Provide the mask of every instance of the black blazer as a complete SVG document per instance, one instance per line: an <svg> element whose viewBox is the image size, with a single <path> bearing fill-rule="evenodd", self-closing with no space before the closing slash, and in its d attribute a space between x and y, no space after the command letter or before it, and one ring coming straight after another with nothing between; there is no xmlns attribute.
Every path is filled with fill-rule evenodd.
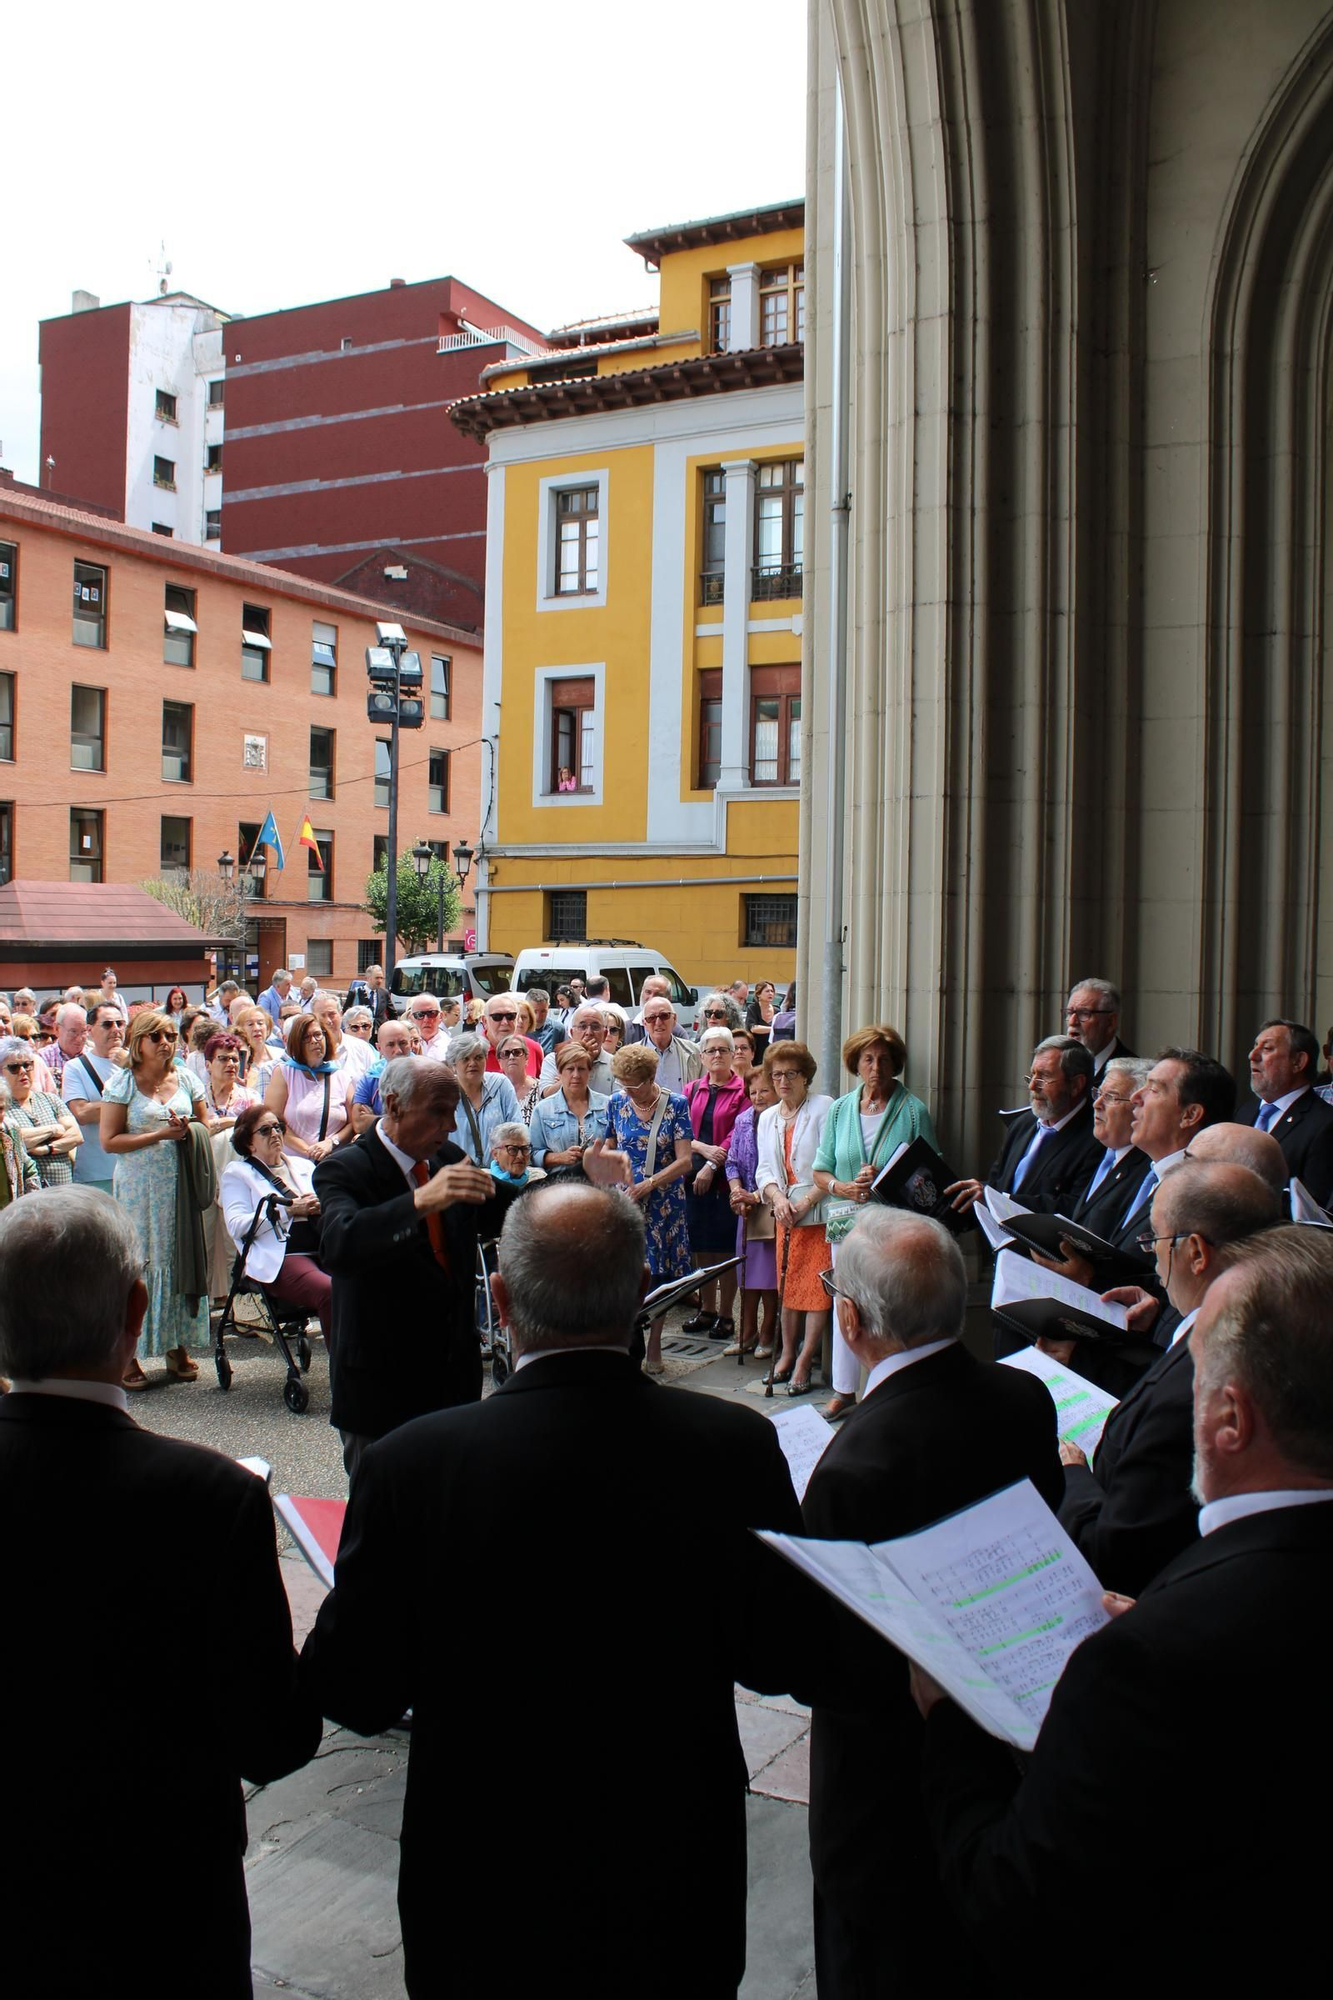
<svg viewBox="0 0 1333 2000"><path fill-rule="evenodd" d="M7 1719L5 1754L8 1801L0 1838L6 1988L16 1996L125 1992L238 2000L250 1994L249 1919L242 1863L247 1838L241 1782L267 1783L304 1764L319 1744L318 1706L298 1695L289 1612L279 1569L271 1507L263 1482L218 1453L141 1430L126 1414L102 1404L38 1393L0 1398L0 1512L9 1524L4 1559L5 1646L0 1647L0 1704ZM126 1921L137 1878L147 1900L142 1921Z"/></svg>
<svg viewBox="0 0 1333 2000"><path fill-rule="evenodd" d="M514 1995L549 1991L553 1951L574 1940L580 1994L652 1996L733 1990L744 1963L746 1769L737 1734L732 1682L775 1691L796 1683L804 1648L816 1645L825 1597L749 1533L757 1525L800 1533L800 1514L774 1430L763 1418L716 1399L654 1386L621 1354L581 1351L532 1360L483 1403L423 1418L367 1450L358 1467L331 1594L302 1655L303 1672L327 1714L368 1735L413 1707L414 1728L403 1821L399 1896L408 1994ZM483 1857L513 1857L517 1839L524 1853L522 1908L502 1923L478 1922L454 1900ZM707 1893L676 1901L664 1919L663 1883L688 1855L706 1862ZM640 1783L631 1759L648 1711L663 1785Z"/></svg>
<svg viewBox="0 0 1333 2000"><path fill-rule="evenodd" d="M1066 1126L1044 1141L1021 1189L1013 1189L1013 1180L1035 1132L1037 1121L1029 1109L1010 1116L1005 1141L987 1176L988 1184L1020 1201L1027 1209L1045 1213L1068 1212L1095 1171L1103 1149L1094 1137L1092 1104L1086 1100Z"/></svg>
<svg viewBox="0 0 1333 2000"><path fill-rule="evenodd" d="M1327 1664L1333 1632L1328 1580L1333 1563L1333 1501L1243 1517L1198 1540L1149 1586L1134 1608L1083 1642L1065 1668L1021 1784L1013 1756L946 1701L935 1706L926 1728L925 1793L954 1908L1007 1991L1039 1935L1046 1965L1078 1964L1080 1989L1123 1997L1127 1967L1115 1952L1086 1951L1093 1885L1122 1880L1129 1856L1153 1899L1143 1931L1142 1979L1155 1992L1262 1992L1272 1988L1274 1961L1297 1978L1327 1962L1327 1855L1304 1802L1325 1797L1333 1780L1333 1735L1327 1727ZM1281 1911L1280 1937L1261 1916Z"/></svg>
<svg viewBox="0 0 1333 2000"><path fill-rule="evenodd" d="M1151 1165L1146 1155L1136 1147L1131 1147L1113 1168L1093 1195L1084 1190L1073 1207L1066 1211L1071 1220L1079 1221L1107 1240L1113 1240L1117 1228L1127 1217L1129 1204ZM1094 1175L1100 1161L1093 1168Z"/></svg>
<svg viewBox="0 0 1333 2000"><path fill-rule="evenodd" d="M1067 1465L1060 1519L1106 1588L1136 1597L1167 1563L1197 1540L1198 1507L1190 1492L1193 1464L1193 1366L1187 1337L1178 1341L1133 1387L1109 1418L1091 1468Z"/></svg>
<svg viewBox="0 0 1333 2000"><path fill-rule="evenodd" d="M1295 1101L1270 1129L1280 1146L1291 1178L1299 1178L1319 1204L1326 1207L1333 1193L1333 1107L1309 1088ZM1261 1107L1259 1100L1250 1098L1237 1109L1236 1122L1255 1126Z"/></svg>
<svg viewBox="0 0 1333 2000"><path fill-rule="evenodd" d="M316 1167L314 1186L321 1203L321 1263L332 1277L330 1374L332 1394L331 1422L339 1429L375 1438L426 1412L480 1398L481 1360L474 1314L476 1248L481 1221L492 1205L455 1204L441 1212L451 1269L446 1273L432 1253L425 1219L419 1214L401 1170L372 1128L351 1145L338 1149ZM460 1149L447 1142L427 1164L431 1170L466 1159Z"/></svg>
<svg viewBox="0 0 1333 2000"><path fill-rule="evenodd" d="M859 1676L860 1696L815 1706L811 1743L810 1837L815 1886L817 1983L821 2000L879 1992L886 1964L905 1992L917 1992L933 1964L937 1982L948 1921L938 1930L929 1918L944 1913L917 1780L923 1726L909 1695L907 1660L885 1649ZM1020 1372L977 1361L958 1343L894 1372L846 1419L811 1476L802 1509L807 1536L875 1542L914 1531L1026 1476L1054 1510L1063 1493L1054 1402L1043 1384ZM853 1653L860 1636L848 1626L843 1639Z"/></svg>

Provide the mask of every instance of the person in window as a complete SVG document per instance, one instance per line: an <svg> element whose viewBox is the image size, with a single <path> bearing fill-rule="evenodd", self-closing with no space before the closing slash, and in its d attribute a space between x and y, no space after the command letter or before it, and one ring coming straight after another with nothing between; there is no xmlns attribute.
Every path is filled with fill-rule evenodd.
<svg viewBox="0 0 1333 2000"><path fill-rule="evenodd" d="M567 766L561 765L558 771L558 791L562 793L571 793L577 791L578 787L576 778L572 770Z"/></svg>

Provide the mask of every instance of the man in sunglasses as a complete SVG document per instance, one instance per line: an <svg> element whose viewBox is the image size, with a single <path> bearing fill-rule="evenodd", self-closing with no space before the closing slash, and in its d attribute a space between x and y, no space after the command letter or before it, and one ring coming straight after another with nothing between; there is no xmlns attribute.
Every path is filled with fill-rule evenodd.
<svg viewBox="0 0 1333 2000"><path fill-rule="evenodd" d="M678 1033L676 1011L669 999L654 994L644 1001L642 1012L643 1040L659 1054L656 1078L659 1088L678 1094L684 1091L685 1085L703 1074L703 1057L697 1045ZM720 1018L701 1020L701 1028L729 1024L724 1011Z"/></svg>
<svg viewBox="0 0 1333 2000"><path fill-rule="evenodd" d="M117 1073L115 1054L124 1044L124 1022L116 1003L95 1002L87 1018L86 1039L81 1053L66 1060L61 1077L61 1094L84 1134L74 1161L74 1182L111 1194L114 1160L103 1151L100 1141L100 1119L103 1087Z"/></svg>
<svg viewBox="0 0 1333 2000"><path fill-rule="evenodd" d="M486 1002L483 1017L484 1033L489 1046L485 1070L495 1073L501 1069L497 1053L500 1043L520 1033L528 1050L527 1075L538 1077L543 1065L544 1053L540 1042L523 1033L519 1025L518 998L513 992L491 996Z"/></svg>
<svg viewBox="0 0 1333 2000"><path fill-rule="evenodd" d="M414 1025L421 1041L420 1054L427 1059L440 1062L447 1061L449 1035L443 1026L440 1001L432 995L422 994L413 997L406 1010L406 1018Z"/></svg>

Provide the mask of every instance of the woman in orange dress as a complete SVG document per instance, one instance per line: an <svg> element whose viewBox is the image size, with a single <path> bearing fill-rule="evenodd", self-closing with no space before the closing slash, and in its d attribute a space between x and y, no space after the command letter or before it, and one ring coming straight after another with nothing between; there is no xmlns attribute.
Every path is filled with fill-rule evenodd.
<svg viewBox="0 0 1333 2000"><path fill-rule="evenodd" d="M773 1210L777 1227L776 1258L781 1290L782 1351L772 1380L787 1383L789 1395L806 1394L829 1321L829 1300L819 1275L833 1263L822 1214L823 1194L813 1183L813 1166L833 1099L809 1092L818 1067L808 1047L798 1041L782 1041L766 1050L763 1066L779 1099L758 1121L756 1191Z"/></svg>

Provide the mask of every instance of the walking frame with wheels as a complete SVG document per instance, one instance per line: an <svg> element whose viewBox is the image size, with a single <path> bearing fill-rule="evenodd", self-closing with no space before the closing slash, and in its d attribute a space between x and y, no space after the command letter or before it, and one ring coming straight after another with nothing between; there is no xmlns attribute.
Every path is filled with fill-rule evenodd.
<svg viewBox="0 0 1333 2000"><path fill-rule="evenodd" d="M229 1391L234 1373L224 1345L227 1332L237 1335L236 1303L239 1297L253 1298L272 1338L281 1350L287 1366L282 1398L293 1414L303 1414L309 1405L309 1390L302 1377L310 1368L311 1348L306 1330L308 1309L270 1297L262 1283L247 1276L245 1266L256 1234L265 1215L276 1230L279 1196L271 1193L258 1204L233 1263L230 1290L215 1328L213 1355L219 1388Z"/></svg>
<svg viewBox="0 0 1333 2000"><path fill-rule="evenodd" d="M490 1286L490 1277L498 1268L498 1238L478 1243L476 1286L476 1321L483 1359L490 1359L494 1386L500 1388L514 1371L514 1365L509 1331L500 1321L496 1312Z"/></svg>

